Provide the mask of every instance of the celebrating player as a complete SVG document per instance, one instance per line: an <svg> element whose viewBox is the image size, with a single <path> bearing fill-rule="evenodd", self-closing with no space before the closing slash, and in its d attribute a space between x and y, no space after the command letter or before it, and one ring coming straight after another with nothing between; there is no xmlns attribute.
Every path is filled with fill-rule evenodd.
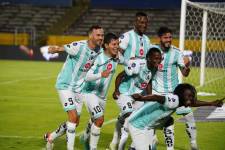
<svg viewBox="0 0 225 150"><path fill-rule="evenodd" d="M131 59L135 58L136 59L141 59L145 61L145 58L148 51L150 47L150 41L148 37L144 34L146 32L148 24L148 15L142 12L138 12L135 17L134 24L134 29L131 30L121 35L120 40L120 47L123 51L123 55L125 60L126 65L130 60ZM117 120L116 126L114 132L113 138L109 146L111 148L109 149L115 150L118 144L119 143L123 143L126 141L122 142L119 142L119 136L120 128L118 128L118 124L119 122ZM127 139L127 135L122 135L124 134L121 135L122 139ZM119 147L124 147L124 145L120 145ZM116 98L116 96L113 97Z"/></svg>
<svg viewBox="0 0 225 150"><path fill-rule="evenodd" d="M65 112L67 112L68 118L68 122L61 124L57 130L51 133L46 133L45 138L47 142L46 149L52 149L54 140L66 132L67 138L67 150L74 150L75 134L75 129L79 122L79 116L81 112L82 107L81 94L81 90L84 85L84 79L88 71L94 62L97 56L102 51L100 48L102 44L104 35L103 29L99 26L92 26L89 31L89 40L75 42L68 44L63 47L55 46L49 47L49 52L52 53L66 51L68 54L67 58L59 75L56 82L56 88L58 91L59 97Z"/></svg>
<svg viewBox="0 0 225 150"><path fill-rule="evenodd" d="M85 149L96 150L100 135L100 131L102 124L103 126L104 118L104 111L106 102L106 98L110 84L121 55L119 55L119 41L118 37L114 34L113 33L109 33L105 35L103 47L104 47L104 52L99 55L96 59L93 66L91 68L88 72L86 76L86 81L85 86L82 91L82 92L84 96L84 101L91 116L91 120L90 120L85 133L81 138L87 144L85 148ZM87 147L90 146L90 148ZM88 142L89 139L89 143Z"/></svg>
<svg viewBox="0 0 225 150"><path fill-rule="evenodd" d="M153 104L151 103L146 103L139 109L132 113L128 119L129 123L128 124L130 135L131 133L132 141L134 142L135 148L137 150L149 150L149 140L150 142L148 135L146 135L146 131L150 129L155 129L165 127L170 117L176 110L176 108L183 106L185 107L194 106L192 107L207 106L214 106L221 107L223 104L222 100L217 100L210 102L198 101L197 99L197 95L196 90L192 85L188 84L179 84L175 89L173 93L167 94L163 96L157 95L149 95L143 96L139 94L134 94L133 97L135 100L146 101L154 101L158 102Z"/></svg>

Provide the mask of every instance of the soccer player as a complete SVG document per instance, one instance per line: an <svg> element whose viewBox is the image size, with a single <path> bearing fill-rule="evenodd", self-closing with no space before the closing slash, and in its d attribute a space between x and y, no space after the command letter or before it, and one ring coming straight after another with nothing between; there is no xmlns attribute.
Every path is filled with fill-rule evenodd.
<svg viewBox="0 0 225 150"><path fill-rule="evenodd" d="M160 43L157 47L161 49L163 60L159 66L156 74L153 79L152 84L153 91L152 92L153 94L164 95L168 94L173 92L175 88L179 83L178 76L178 70L179 68L183 76L188 76L190 71L189 65L188 61L185 65L183 59L182 52L178 49L172 45L172 32L169 28L165 27L160 27L158 31L158 35ZM185 117L188 121L187 122L187 130L191 136L192 149L195 149L196 145L196 135L195 124L192 111L189 107L182 109L182 113L186 115ZM173 150L174 148L174 127L173 118L171 117L168 121L167 126L168 124L168 126L164 128L165 142L167 145L167 150Z"/></svg>
<svg viewBox="0 0 225 150"><path fill-rule="evenodd" d="M145 132L149 129L155 129L164 127L168 120L170 120L170 116L177 110L175 109L182 106L186 107L190 106L194 107L207 106L214 106L221 107L223 104L222 100L217 100L210 102L198 101L197 99L197 95L196 90L192 85L188 84L178 84L173 93L169 93L163 96L157 95L149 95L143 96L139 94L134 94L133 97L135 100L146 101L154 101L158 102L153 104L151 103L146 103L139 109L132 113L128 119L129 123L128 124L130 135L131 133L132 141L134 142L135 148L137 150L149 150L149 139Z"/></svg>
<svg viewBox="0 0 225 150"><path fill-rule="evenodd" d="M75 129L79 122L79 116L81 112L82 107L81 94L81 90L84 85L84 79L91 66L92 66L96 58L102 51L101 47L104 37L104 33L103 29L99 26L92 26L89 31L89 39L84 41L73 42L62 47L56 46L49 47L49 52L52 53L66 51L68 54L67 58L63 66L61 71L58 76L56 83L56 88L58 91L59 97L65 112L67 112L68 117L68 121L66 123L62 123L57 130L51 133L45 134L45 138L47 142L46 147L48 149L52 149L52 144L54 140L58 137L62 135L66 132L67 138L67 150L74 150L75 134Z"/></svg>
<svg viewBox="0 0 225 150"><path fill-rule="evenodd" d="M151 94L152 90L151 80L157 70L157 68L162 59L160 50L157 48L152 47L147 53L145 62L139 61L134 62L134 63L127 67L129 69L127 69L118 75L116 81L115 90L114 95L115 93L118 98L116 102L119 107L121 112L120 116L118 120L122 127L121 132L123 136L121 137L120 142L117 150L121 150L125 149L125 144L127 140L128 136L128 132L127 119L132 112L143 104L144 103L138 103L138 105L136 101L134 104L134 100L131 96L135 93L144 93ZM136 67L138 63L141 63L139 67L138 72L132 74L126 73Z"/></svg>
<svg viewBox="0 0 225 150"><path fill-rule="evenodd" d="M141 59L145 61L145 58L148 51L150 47L150 42L149 38L145 35L146 29L147 31L148 21L148 15L142 12L138 12L135 17L134 24L134 29L131 30L125 33L120 36L120 47L123 51L123 55L125 60L125 63L131 61L129 60L134 58L137 59ZM118 129L118 121L117 121L112 141L110 144L110 149L115 150L119 142L118 139L120 130L120 126ZM117 99L117 97L118 96L114 95L114 99ZM123 137L123 134L120 136Z"/></svg>
<svg viewBox="0 0 225 150"><path fill-rule="evenodd" d="M119 39L116 35L112 33L109 33L105 35L104 40L103 46L104 48L104 52L99 55L96 59L93 66L90 69L87 74L85 79L86 81L85 85L82 91L84 98L83 102L84 101L91 116L91 120L92 122L89 126L91 127L89 133L90 135L85 134L82 136L83 140L87 141L89 140L90 150L96 150L100 135L100 131L104 121L104 113L106 101L106 98L110 84L121 55L119 55ZM90 141L89 139L89 135L90 136Z"/></svg>

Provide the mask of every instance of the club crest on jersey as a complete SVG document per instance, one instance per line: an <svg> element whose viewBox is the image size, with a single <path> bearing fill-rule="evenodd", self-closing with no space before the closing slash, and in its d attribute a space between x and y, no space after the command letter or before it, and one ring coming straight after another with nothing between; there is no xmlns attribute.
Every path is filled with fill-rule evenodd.
<svg viewBox="0 0 225 150"><path fill-rule="evenodd" d="M92 56L88 58L90 59L88 60L93 60L94 58L94 56Z"/></svg>
<svg viewBox="0 0 225 150"><path fill-rule="evenodd" d="M76 42L72 44L74 45L72 46L77 46L78 43Z"/></svg>
<svg viewBox="0 0 225 150"><path fill-rule="evenodd" d="M142 57L144 54L144 50L142 49L140 49L139 53Z"/></svg>
<svg viewBox="0 0 225 150"><path fill-rule="evenodd" d="M120 39L124 39L124 35L122 35L121 34Z"/></svg>
<svg viewBox="0 0 225 150"><path fill-rule="evenodd" d="M131 67L135 68L133 67L136 67L136 63L132 63L131 66Z"/></svg>
<svg viewBox="0 0 225 150"><path fill-rule="evenodd" d="M112 68L112 64L111 63L107 65L107 70L111 70Z"/></svg>
<svg viewBox="0 0 225 150"><path fill-rule="evenodd" d="M151 76L149 74L146 76L146 80L150 80Z"/></svg>

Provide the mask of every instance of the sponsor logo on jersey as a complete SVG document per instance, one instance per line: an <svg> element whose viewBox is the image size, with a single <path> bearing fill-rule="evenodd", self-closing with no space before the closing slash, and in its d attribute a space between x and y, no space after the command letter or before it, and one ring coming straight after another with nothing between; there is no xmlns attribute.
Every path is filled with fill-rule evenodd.
<svg viewBox="0 0 225 150"><path fill-rule="evenodd" d="M163 70L163 64L159 64L158 66L158 70L161 71Z"/></svg>
<svg viewBox="0 0 225 150"><path fill-rule="evenodd" d="M146 88L147 87L147 83L146 82L142 82L144 83L141 83L141 88Z"/></svg>
<svg viewBox="0 0 225 150"><path fill-rule="evenodd" d="M107 65L107 70L111 70L112 68L112 64L111 63Z"/></svg>
<svg viewBox="0 0 225 150"><path fill-rule="evenodd" d="M143 56L144 54L144 50L142 49L141 48L139 52L140 56Z"/></svg>
<svg viewBox="0 0 225 150"><path fill-rule="evenodd" d="M90 63L86 63L84 67L86 68L84 69L88 69L92 66L91 65Z"/></svg>

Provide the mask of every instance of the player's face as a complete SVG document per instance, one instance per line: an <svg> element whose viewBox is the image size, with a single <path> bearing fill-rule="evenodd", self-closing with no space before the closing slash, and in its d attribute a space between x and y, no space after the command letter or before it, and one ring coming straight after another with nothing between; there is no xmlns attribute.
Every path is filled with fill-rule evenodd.
<svg viewBox="0 0 225 150"><path fill-rule="evenodd" d="M172 34L170 33L167 33L163 34L160 38L160 42L162 47L166 49L170 48L172 41Z"/></svg>
<svg viewBox="0 0 225 150"><path fill-rule="evenodd" d="M115 58L117 56L119 49L119 39L115 40L116 39L112 39L109 44L105 44L106 50L108 51L109 55Z"/></svg>
<svg viewBox="0 0 225 150"><path fill-rule="evenodd" d="M103 29L93 29L92 33L90 35L90 40L97 46L101 46L103 43L104 37L104 33Z"/></svg>
<svg viewBox="0 0 225 150"><path fill-rule="evenodd" d="M148 23L148 18L144 16L140 16L136 18L135 25L135 30L140 34L144 34L146 32Z"/></svg>
<svg viewBox="0 0 225 150"><path fill-rule="evenodd" d="M184 105L185 107L190 106L192 105L190 104L193 104L195 102L196 98L194 94L191 90L187 89L184 91Z"/></svg>
<svg viewBox="0 0 225 150"><path fill-rule="evenodd" d="M158 66L161 62L162 61L162 57L161 53L157 52L153 52L155 53L152 53L152 56L151 54L147 61L147 64L149 69L152 68L158 68Z"/></svg>

